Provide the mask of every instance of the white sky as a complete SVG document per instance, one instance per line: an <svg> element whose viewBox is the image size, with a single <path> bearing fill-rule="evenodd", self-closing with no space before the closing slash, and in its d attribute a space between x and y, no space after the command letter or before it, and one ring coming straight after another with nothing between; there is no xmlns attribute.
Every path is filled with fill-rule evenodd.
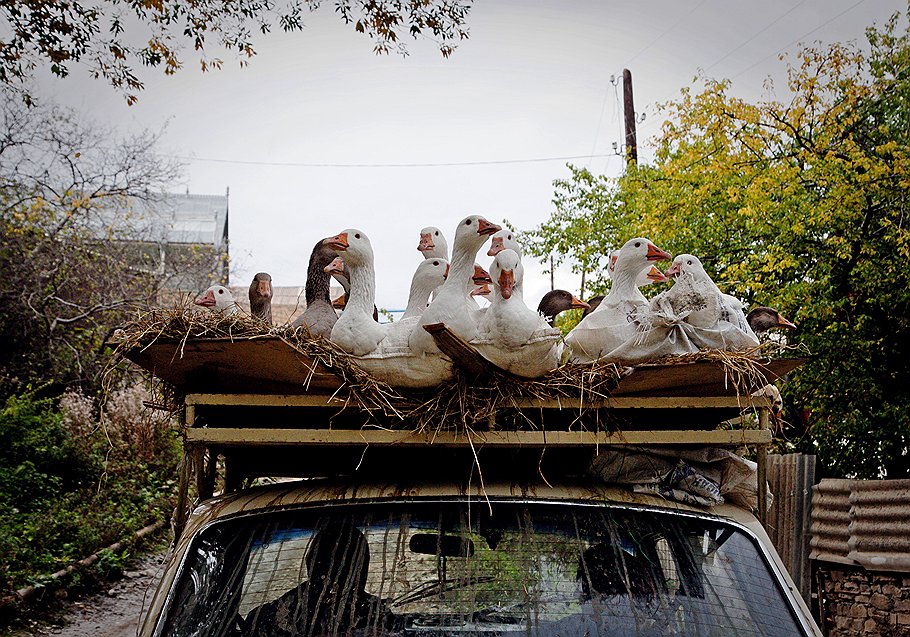
<svg viewBox="0 0 910 637"><path fill-rule="evenodd" d="M422 226L437 225L451 239L460 218L479 213L498 223L507 218L520 229L532 229L552 212L553 180L569 175L564 160L466 165L451 164L582 156L571 161L614 176L623 167L620 157L604 157L622 137L621 82L609 83L625 66L632 70L636 110L648 117L639 127L640 158L647 160L646 140L660 129L655 104L673 98L703 69L711 76L733 78L735 93L752 100L764 96L763 80L775 77L779 97L785 97L784 66L777 53L795 54L798 42L864 41L864 28L908 7L899 0L656 0L535 2L511 0L478 0L469 16L470 37L445 61L431 42L409 42L410 57L372 55L371 42L335 17L331 2L309 17L304 32L255 37L258 55L242 70L228 53L223 70L202 74L191 51L184 53L184 69L169 78L157 71L145 74L146 88L132 108L113 90L74 68L70 79L47 81L45 94L129 131L168 125L163 151L186 159L185 178L172 191L222 195L230 187L231 284L246 284L257 270L271 272L275 285L303 285L310 250L317 240L353 226L371 237L377 262L377 306L404 308L411 276L421 258L416 248ZM525 301L533 307L550 286L542 266L526 257ZM578 281L565 266L556 272L556 286L577 292ZM368 164L382 167L332 167L322 164ZM434 166L392 167L388 164L447 164ZM484 249L477 261L488 265Z"/></svg>

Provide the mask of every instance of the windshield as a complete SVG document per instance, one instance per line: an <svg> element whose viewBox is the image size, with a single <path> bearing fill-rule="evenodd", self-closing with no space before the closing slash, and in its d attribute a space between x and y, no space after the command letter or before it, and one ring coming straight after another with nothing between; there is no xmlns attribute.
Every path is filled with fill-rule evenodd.
<svg viewBox="0 0 910 637"><path fill-rule="evenodd" d="M338 506L302 509L244 517L213 524L195 537L157 634L170 636L415 635L500 635L522 633L535 636L714 635L803 635L774 577L750 536L716 519L598 505L492 502L492 516L485 502L460 501Z"/></svg>

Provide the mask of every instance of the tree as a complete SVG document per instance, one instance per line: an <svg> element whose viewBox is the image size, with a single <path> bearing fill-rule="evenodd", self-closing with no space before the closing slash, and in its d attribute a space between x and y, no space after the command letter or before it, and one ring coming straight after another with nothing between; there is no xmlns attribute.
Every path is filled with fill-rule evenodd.
<svg viewBox="0 0 910 637"><path fill-rule="evenodd" d="M785 387L789 419L796 424L799 447L818 452L830 472L844 476L901 478L910 476L910 374L908 368L910 333L910 291L904 266L910 253L910 236L905 219L910 181L910 37L897 14L882 29L868 29L869 52L864 54L852 44L804 49L789 73L790 100L751 104L730 95L728 82L703 77L703 90L695 96L688 91L666 107L668 118L659 137L655 165L634 168L617 181L598 184L596 196L615 201L602 232L620 242L632 236L648 236L664 249L700 255L723 290L752 303L775 305L801 325L794 338L812 352L812 359L795 373ZM572 230L556 213L554 226L542 226L533 233L538 255L544 255L551 235Z"/></svg>
<svg viewBox="0 0 910 637"><path fill-rule="evenodd" d="M243 66L255 53L252 41L253 30L266 34L276 26L287 33L304 29L304 10L314 11L320 7L320 0L97 0L91 4L61 0L12 0L0 4L0 14L6 22L9 36L0 40L0 83L19 88L27 102L32 101L26 84L40 64L49 64L51 72L60 77L68 76L72 64L84 62L93 77L102 78L123 92L129 104L135 102L143 85L133 68L137 65L163 68L166 74L173 74L182 67L182 50L189 45L198 55L202 71L222 67L223 59L210 55L212 39L223 49L237 54ZM389 53L393 49L406 54L403 35L432 37L445 58L453 52L458 41L469 37L465 23L473 0L334 0L335 12L358 32L370 36L375 54Z"/></svg>
<svg viewBox="0 0 910 637"><path fill-rule="evenodd" d="M99 373L105 363L102 350L112 328L136 305L150 303L170 278L189 268L213 268L208 254L189 253L162 268L143 261L142 243L145 224L139 223L136 201L154 207L157 195L176 179L180 166L154 152L159 135L148 133L122 139L109 129L81 121L72 111L46 106L29 107L11 97L0 104L0 281L0 341L0 393L5 395L28 384L48 382L97 386Z"/></svg>

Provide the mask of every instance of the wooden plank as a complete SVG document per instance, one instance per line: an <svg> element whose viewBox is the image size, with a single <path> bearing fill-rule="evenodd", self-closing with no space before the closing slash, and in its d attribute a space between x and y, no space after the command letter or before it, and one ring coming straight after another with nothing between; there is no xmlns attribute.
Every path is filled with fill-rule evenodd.
<svg viewBox="0 0 910 637"><path fill-rule="evenodd" d="M688 363L646 364L636 366L620 380L612 395L616 396L627 395L715 396L736 395L736 389L722 364L718 361L704 360ZM806 359L780 359L757 363L766 381L747 388L749 392L756 391L766 384L774 382L803 363Z"/></svg>
<svg viewBox="0 0 910 637"><path fill-rule="evenodd" d="M496 371L504 374L511 375L488 361L473 347L454 333L443 323L436 323L422 326L430 334L441 351L450 358L460 368L472 376L478 378L488 377Z"/></svg>
<svg viewBox="0 0 910 637"><path fill-rule="evenodd" d="M330 370L312 360L277 337L264 336L255 338L230 339L224 338L207 338L189 339L184 343L160 340L145 348L137 348L127 353L127 358L185 392L229 392L233 391L275 393L304 393L308 391L334 392L343 382Z"/></svg>
<svg viewBox="0 0 910 637"><path fill-rule="evenodd" d="M461 447L468 445L526 447L615 445L691 445L736 446L744 444L768 444L772 439L770 430L710 431L672 430L668 431L629 431L616 433L564 431L515 431L475 432L469 440L465 434L452 432L426 433L369 429L356 430L288 429L213 428L195 428L187 431L187 442L217 446L295 445L300 446L322 445L331 446L367 445L407 446L438 446Z"/></svg>
<svg viewBox="0 0 910 637"><path fill-rule="evenodd" d="M603 400L592 400L575 398L531 399L517 399L506 406L511 408L550 409L613 408L617 409L640 408L646 409L705 408L738 408L770 406L770 400L764 397L708 396L685 397L669 396L641 397L619 396ZM338 408L343 403L325 394L280 395L258 394L190 394L185 397L186 406L253 406L276 407L331 407Z"/></svg>
<svg viewBox="0 0 910 637"><path fill-rule="evenodd" d="M332 394L313 393L307 394L257 394L196 393L185 396L185 404L189 406L226 406L301 407L330 407L337 408L343 405L344 401L335 399Z"/></svg>

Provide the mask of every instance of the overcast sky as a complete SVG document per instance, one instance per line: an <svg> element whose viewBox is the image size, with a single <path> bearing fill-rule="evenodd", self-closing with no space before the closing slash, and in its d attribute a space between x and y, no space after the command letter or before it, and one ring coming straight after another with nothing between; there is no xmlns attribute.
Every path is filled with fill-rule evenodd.
<svg viewBox="0 0 910 637"><path fill-rule="evenodd" d="M127 130L168 126L162 150L186 160L185 178L172 190L204 194L230 193L231 284L246 284L257 270L271 272L275 285L303 285L310 250L317 240L355 226L371 237L377 261L377 305L403 309L412 273L421 258L416 248L422 226L437 225L451 239L457 222L468 214L481 214L498 223L507 218L520 229L531 229L550 215L554 179L567 176L566 159L615 176L622 168L621 158L612 155L612 142L622 142L621 73L625 66L632 70L636 110L647 118L639 126L640 158L648 160L646 140L660 128L656 104L676 97L701 69L713 77L733 79L734 93L753 100L767 95L762 85L769 75L776 79L776 98L786 98L785 67L777 55L796 52L799 42L864 41L864 28L908 7L897 0L673 0L524 2L509 0L479 0L469 15L470 38L446 61L431 42L410 42L410 57L372 55L370 41L339 21L329 3L308 18L304 32L256 37L257 56L242 70L228 53L224 70L202 74L190 51L184 57L185 68L172 77L150 72L138 104L129 107L115 91L75 69L70 79L45 82L45 94ZM525 299L533 307L550 285L540 265L526 257ZM557 271L556 286L577 292L578 279L565 268Z"/></svg>

